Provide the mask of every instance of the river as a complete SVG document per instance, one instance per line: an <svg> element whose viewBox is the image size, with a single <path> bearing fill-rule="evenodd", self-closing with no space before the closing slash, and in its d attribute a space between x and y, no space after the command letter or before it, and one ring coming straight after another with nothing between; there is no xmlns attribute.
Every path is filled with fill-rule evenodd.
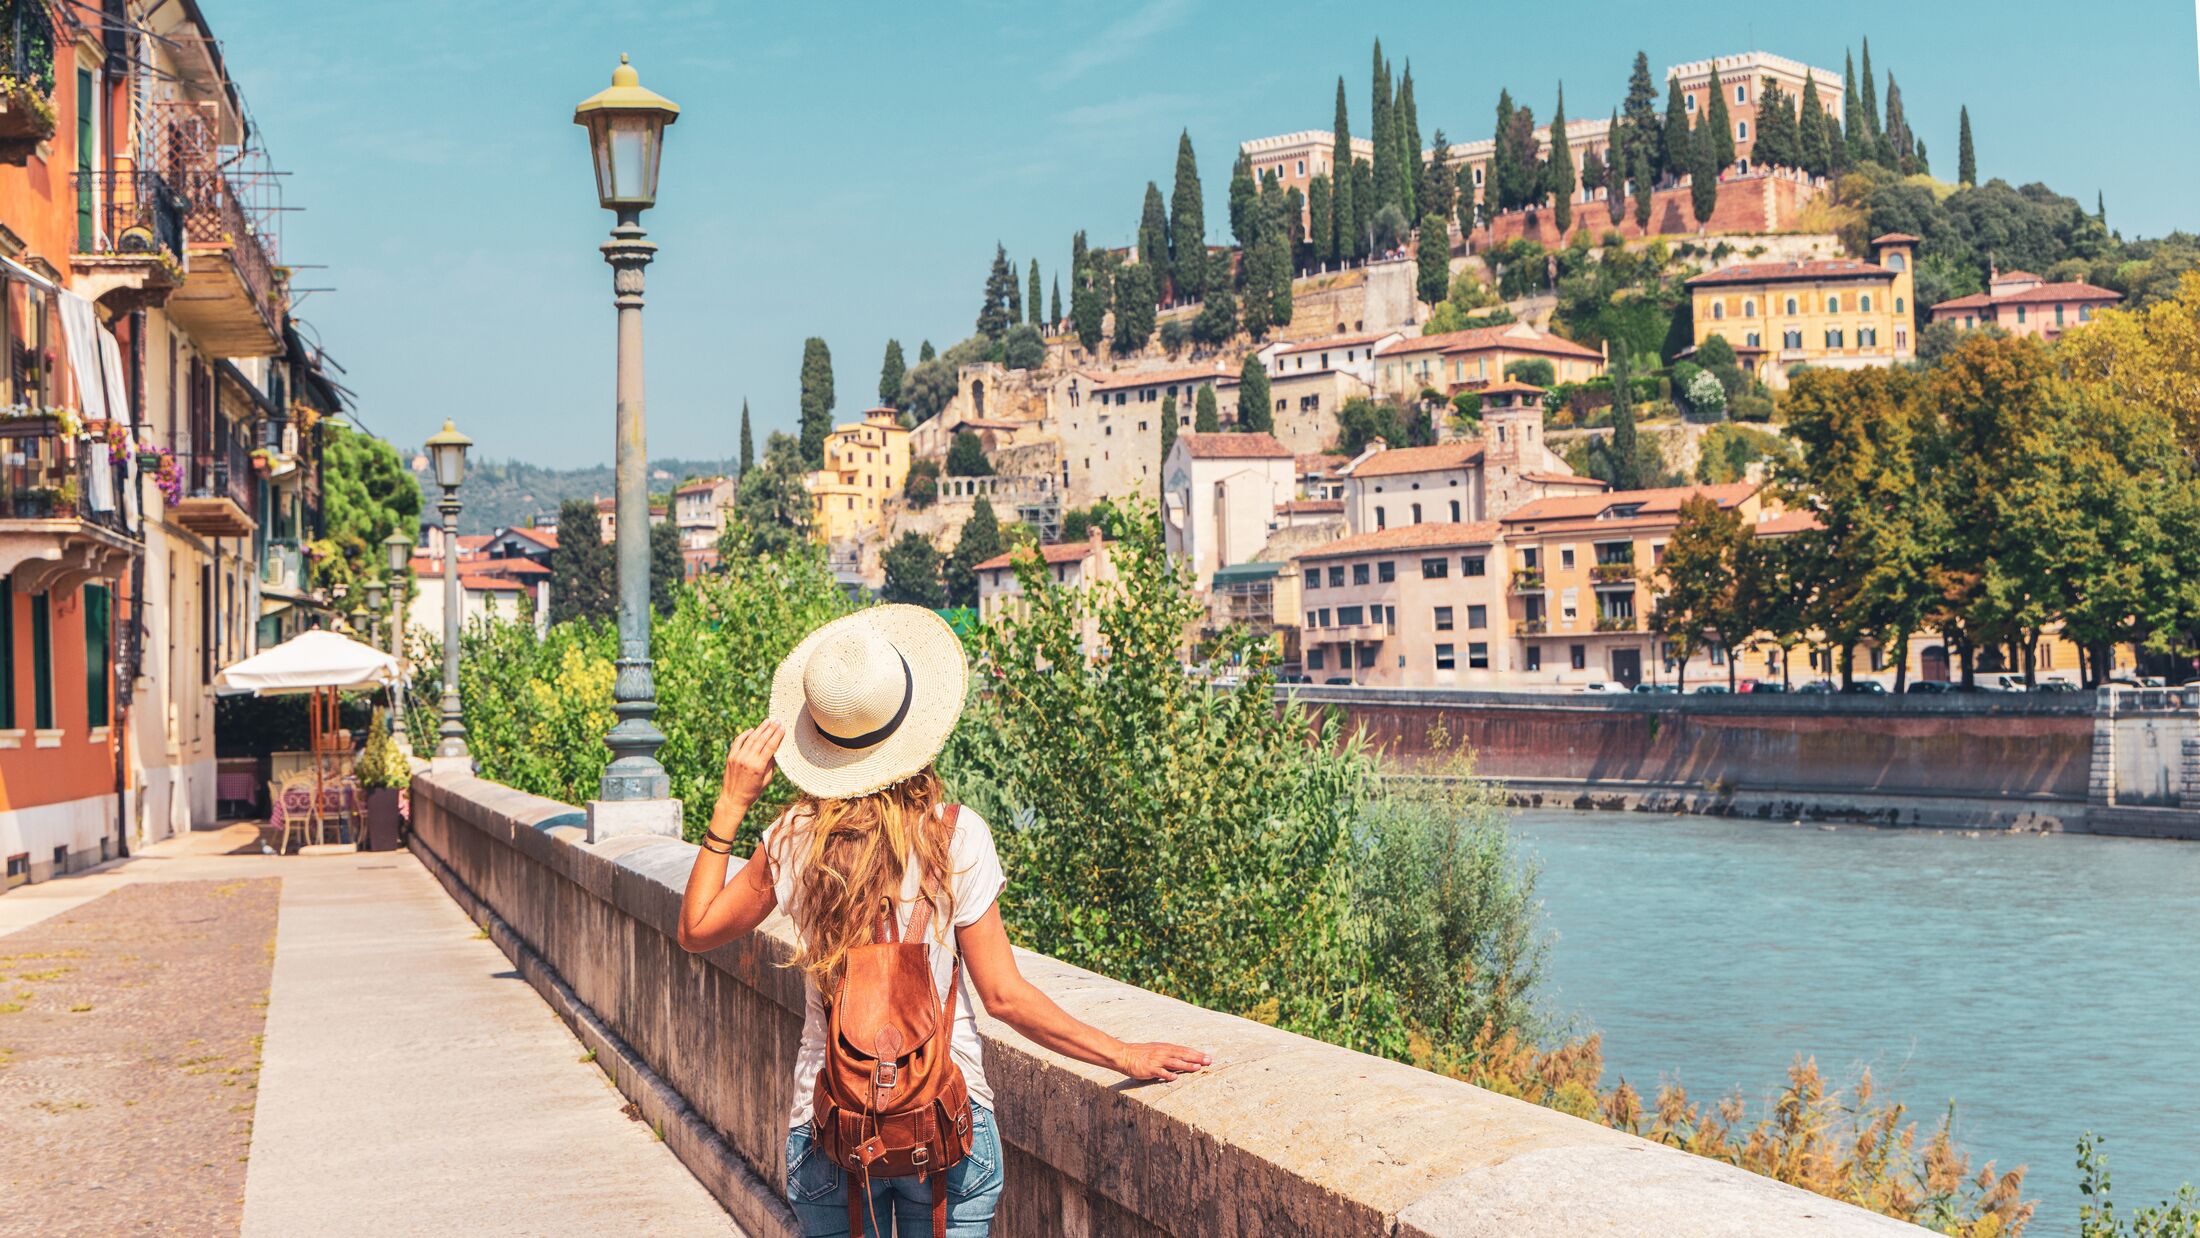
<svg viewBox="0 0 2200 1238"><path fill-rule="evenodd" d="M1661 1079L1682 1083L1699 1100L1741 1090L1758 1116L1796 1053L1814 1055L1830 1081L1847 1088L1868 1065L1882 1097L1907 1103L1924 1139L1952 1098L1959 1143L1980 1164L2029 1165L2024 1194L2041 1205L2028 1234L2058 1237L2077 1233L2076 1139L2088 1128L2104 1137L2120 1216L2172 1196L2180 1182L2200 1177L2200 844L2092 837L1829 827L1699 817L1541 811L1515 814L1515 835L1541 867L1539 890L1552 938L1546 991L1556 1010L1603 1034L1607 1085L1623 1074L1649 1099Z"/></svg>

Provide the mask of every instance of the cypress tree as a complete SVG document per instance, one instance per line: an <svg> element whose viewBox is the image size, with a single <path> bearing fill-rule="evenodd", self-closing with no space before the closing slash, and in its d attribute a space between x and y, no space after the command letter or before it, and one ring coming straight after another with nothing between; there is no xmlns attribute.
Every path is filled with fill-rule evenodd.
<svg viewBox="0 0 2200 1238"><path fill-rule="evenodd" d="M1708 143L1709 164L1716 170L1715 175L1721 175L1736 162L1735 133L1730 110L1726 101L1726 90L1714 73L1712 87L1704 124L1698 125L1697 141ZM1785 118L1792 127L1793 118L1791 111Z"/></svg>
<svg viewBox="0 0 2200 1238"><path fill-rule="evenodd" d="M1422 170L1421 183L1422 187L1417 197L1423 214L1447 219L1452 215L1455 184L1449 142L1442 128L1435 130L1430 160Z"/></svg>
<svg viewBox="0 0 2200 1238"><path fill-rule="evenodd" d="M1658 120L1656 112L1657 94L1646 52L1637 51L1624 101L1624 112L1627 125L1637 136L1654 136L1658 128Z"/></svg>
<svg viewBox="0 0 2200 1238"><path fill-rule="evenodd" d="M614 549L600 536L601 525L593 503L585 499L565 499L559 507L558 544L550 553L550 595L548 620L555 625L574 618L609 619L616 614L616 569Z"/></svg>
<svg viewBox="0 0 2200 1238"><path fill-rule="evenodd" d="M1605 166L1601 155L1592 147L1583 156L1580 188L1585 198L1593 201L1598 191L1604 187Z"/></svg>
<svg viewBox="0 0 2200 1238"><path fill-rule="evenodd" d="M831 417L835 402L833 374L830 353L826 343L821 337L810 337L805 341L799 379L800 393L800 441L803 461L809 469L821 468L823 464L823 442L831 428Z"/></svg>
<svg viewBox="0 0 2200 1238"><path fill-rule="evenodd" d="M1003 290L1005 295L1003 331L1022 322L1021 285L1015 272L1013 262L1007 262Z"/></svg>
<svg viewBox="0 0 2200 1238"><path fill-rule="evenodd" d="M1194 431L1198 433L1216 433L1220 431L1218 406L1213 386L1209 384L1200 386L1195 402L1195 412Z"/></svg>
<svg viewBox="0 0 2200 1238"><path fill-rule="evenodd" d="M964 524L955 547L944 564L942 574L949 606L975 608L978 603L978 583L974 566L1001 553L1005 547L997 518L988 499L982 495L975 500L971 514Z"/></svg>
<svg viewBox="0 0 2200 1238"><path fill-rule="evenodd" d="M1043 299L1039 265L1034 257L1029 264L1027 307L1028 323L1036 327L1042 325Z"/></svg>
<svg viewBox="0 0 2200 1238"><path fill-rule="evenodd" d="M1193 145L1186 130L1181 132L1171 204L1168 269L1172 274L1179 299L1195 299L1204 295L1210 287L1206 247L1202 192Z"/></svg>
<svg viewBox="0 0 2200 1238"><path fill-rule="evenodd" d="M1397 188L1395 118L1392 111L1391 78L1378 38L1374 41L1371 76L1371 112L1372 168L1375 198L1367 213L1370 219L1383 206L1395 203Z"/></svg>
<svg viewBox="0 0 2200 1238"><path fill-rule="evenodd" d="M1966 104L1959 109L1959 132L1958 177L1959 185L1976 185L1976 161L1971 128Z"/></svg>
<svg viewBox="0 0 2200 1238"><path fill-rule="evenodd" d="M1826 128L1829 119L1816 86L1814 74L1807 74L1805 87L1801 98L1798 125L1798 149L1801 166L1810 176L1821 177L1829 175L1833 167L1832 143Z"/></svg>
<svg viewBox="0 0 2200 1238"><path fill-rule="evenodd" d="M1118 354L1140 351L1151 340L1156 318L1155 310L1157 297L1153 270L1142 263L1133 263L1121 268L1117 276L1116 310L1114 320L1114 347Z"/></svg>
<svg viewBox="0 0 2200 1238"><path fill-rule="evenodd" d="M1423 218L1420 225L1417 253L1417 291L1420 299L1433 308L1446 297L1449 284L1449 256L1448 227L1444 217L1432 214Z"/></svg>
<svg viewBox="0 0 2200 1238"><path fill-rule="evenodd" d="M1634 213L1638 227L1647 234L1652 216L1652 195L1654 180L1651 164L1651 156L1647 142L1631 143L1630 159L1632 166L1632 178L1634 182Z"/></svg>
<svg viewBox="0 0 2200 1238"><path fill-rule="evenodd" d="M1870 159L1872 154L1869 136L1869 123L1863 119L1865 113L1852 54L1845 54L1843 120L1846 154L1845 163L1852 165Z"/></svg>
<svg viewBox="0 0 2200 1238"><path fill-rule="evenodd" d="M1640 481L1636 469L1637 437L1632 401L1631 377L1624 347L1614 347L1609 372L1612 392L1611 415L1611 434L1605 445L1609 484L1614 491L1640 489Z"/></svg>
<svg viewBox="0 0 2200 1238"><path fill-rule="evenodd" d="M1272 432L1274 425L1272 394L1268 373L1256 353L1248 353L1241 368L1237 428L1241 432Z"/></svg>
<svg viewBox="0 0 2200 1238"><path fill-rule="evenodd" d="M1922 138L1915 138L1914 143L1914 171L1919 174L1929 176L1931 172L1926 144Z"/></svg>
<svg viewBox="0 0 2200 1238"><path fill-rule="evenodd" d="M1789 109L1787 97L1776 80L1767 77L1763 83L1758 106L1756 139L1752 157L1753 164L1760 166L1793 168L1802 166L1797 120Z"/></svg>
<svg viewBox="0 0 2200 1238"><path fill-rule="evenodd" d="M1172 449L1178 434L1178 414L1175 396L1172 394L1164 396L1161 413L1161 458L1165 461Z"/></svg>
<svg viewBox="0 0 2200 1238"><path fill-rule="evenodd" d="M1624 221L1626 212L1628 167L1628 146L1634 129L1622 127L1617 110L1612 113L1608 129L1608 142L1603 183L1607 192L1607 209L1611 223L1616 226Z"/></svg>
<svg viewBox="0 0 2200 1238"><path fill-rule="evenodd" d="M1347 102L1344 81L1340 74L1336 85L1331 172L1332 178L1332 233L1327 239L1329 259L1341 263L1352 256L1353 246L1350 239L1355 210L1352 198L1354 186L1351 169L1354 159L1348 125Z"/></svg>
<svg viewBox="0 0 2200 1238"><path fill-rule="evenodd" d="M1363 260L1369 256L1372 242L1372 222L1376 209L1372 170L1368 161L1355 159L1351 165L1351 196L1353 209L1348 251L1353 258Z"/></svg>
<svg viewBox="0 0 2200 1238"><path fill-rule="evenodd" d="M2097 189L2096 221L2105 228L2105 193Z"/></svg>
<svg viewBox="0 0 2200 1238"><path fill-rule="evenodd" d="M1169 287L1169 261L1168 220L1164 201L1156 183L1150 180L1146 187L1141 219L1136 235L1139 261L1147 265L1156 278L1157 295L1166 295Z"/></svg>
<svg viewBox="0 0 2200 1238"><path fill-rule="evenodd" d="M936 359L936 350L927 338L920 343L919 358L920 363Z"/></svg>
<svg viewBox="0 0 2200 1238"><path fill-rule="evenodd" d="M903 380L906 375L906 367L902 348L897 339L889 339L886 345L878 387L878 402L880 406L898 407Z"/></svg>
<svg viewBox="0 0 2200 1238"><path fill-rule="evenodd" d="M1421 132L1418 124L1410 62L1410 58L1406 65L1399 91L1400 124L1394 127L1398 130L1400 167L1400 190L1403 212L1407 218L1416 218L1422 213L1418 190L1420 168Z"/></svg>
<svg viewBox="0 0 2200 1238"><path fill-rule="evenodd" d="M1049 319L1049 326L1059 325L1063 318L1063 305L1060 290L1059 272L1057 272L1052 282Z"/></svg>
<svg viewBox="0 0 2200 1238"><path fill-rule="evenodd" d="M1315 262L1325 265L1335 263L1335 222L1330 178L1326 173L1313 178L1308 185L1308 223Z"/></svg>
<svg viewBox="0 0 2200 1238"><path fill-rule="evenodd" d="M1471 238L1476 225L1479 206L1476 200L1470 165L1463 161L1458 166L1453 196L1454 204L1454 216L1458 223L1463 238Z"/></svg>
<svg viewBox="0 0 2200 1238"><path fill-rule="evenodd" d="M1228 196L1228 205L1231 234L1242 250L1249 251L1257 235L1258 222L1254 217L1253 207L1260 195L1266 179L1262 177L1262 183L1255 182L1249 161L1242 153L1234 165Z"/></svg>
<svg viewBox="0 0 2200 1238"><path fill-rule="evenodd" d="M1700 231L1707 226L1716 207L1720 166L1717 162L1718 143L1711 119L1707 118L1705 122L1697 126L1691 141L1693 160L1690 170L1691 209Z"/></svg>
<svg viewBox="0 0 2200 1238"><path fill-rule="evenodd" d="M1691 171L1693 154L1691 149L1693 136L1678 78L1670 78L1666 113L1660 128L1660 138L1654 175L1661 177L1678 177Z"/></svg>
<svg viewBox="0 0 2200 1238"><path fill-rule="evenodd" d="M1877 98L1869 48L1869 40L1866 36L1862 41L1860 80L1862 93L1859 101L1865 134L1869 138L1868 149L1877 152L1882 131L1880 127Z"/></svg>
<svg viewBox="0 0 2200 1238"><path fill-rule="evenodd" d="M1572 199L1577 187L1576 175L1566 128L1562 81L1558 89L1557 107L1550 125L1550 154L1547 175L1547 187L1552 199L1554 218L1561 238L1569 230L1572 220Z"/></svg>
<svg viewBox="0 0 2200 1238"><path fill-rule="evenodd" d="M1881 145L1890 165L1906 175L1916 171L1914 138L1908 126L1902 104L1899 87L1890 71L1888 78L1886 101L1886 124L1881 136Z"/></svg>
<svg viewBox="0 0 2200 1238"><path fill-rule="evenodd" d="M1514 166L1516 151L1511 140L1515 108L1508 89L1502 88L1496 107L1496 119L1493 134L1493 148L1485 190L1493 207L1492 214L1513 209L1520 204L1513 200L1513 188L1518 182L1518 173Z"/></svg>
<svg viewBox="0 0 2200 1238"><path fill-rule="evenodd" d="M996 254L985 283L983 299L976 323L976 331L990 340L998 340L1012 322L1008 308L1016 279L1009 265L1004 247L997 242Z"/></svg>
<svg viewBox="0 0 2200 1238"><path fill-rule="evenodd" d="M744 398L740 422L739 451L739 475L745 476L754 465L754 448L748 400Z"/></svg>

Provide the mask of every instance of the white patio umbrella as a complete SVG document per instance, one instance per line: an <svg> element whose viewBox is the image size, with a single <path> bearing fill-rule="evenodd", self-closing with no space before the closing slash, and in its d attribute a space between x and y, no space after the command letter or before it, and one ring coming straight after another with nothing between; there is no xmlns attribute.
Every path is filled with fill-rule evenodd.
<svg viewBox="0 0 2200 1238"><path fill-rule="evenodd" d="M216 690L228 694L250 692L261 695L304 692L318 689L363 690L386 686L398 679L398 662L393 656L334 632L316 629L305 632L291 640L224 668L216 677Z"/></svg>

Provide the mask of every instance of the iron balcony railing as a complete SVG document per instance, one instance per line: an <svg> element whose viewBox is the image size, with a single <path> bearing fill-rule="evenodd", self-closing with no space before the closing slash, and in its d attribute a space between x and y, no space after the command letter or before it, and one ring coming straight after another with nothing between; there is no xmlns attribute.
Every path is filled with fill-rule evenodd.
<svg viewBox="0 0 2200 1238"><path fill-rule="evenodd" d="M1602 562L1592 565L1590 571L1592 582L1600 585L1630 583L1635 579L1635 565L1631 562Z"/></svg>
<svg viewBox="0 0 2200 1238"><path fill-rule="evenodd" d="M65 435L57 419L48 417L0 418L0 519L73 519L102 526L127 535L130 531L123 507L128 480L127 461L120 453L107 455L103 466L101 444Z"/></svg>
<svg viewBox="0 0 2200 1238"><path fill-rule="evenodd" d="M181 203L184 241L189 246L226 246L239 278L251 295L257 310L273 331L282 318L278 301L281 290L267 241L253 225L234 183L224 167L213 122L204 105L173 99L156 104L158 118L157 169Z"/></svg>
<svg viewBox="0 0 2200 1238"><path fill-rule="evenodd" d="M1546 586L1542 569L1530 568L1522 568L1513 570L1510 579L1510 587L1513 592L1532 592L1541 590Z"/></svg>
<svg viewBox="0 0 2200 1238"><path fill-rule="evenodd" d="M1607 632L1634 632L1639 630L1637 617L1633 615L1615 615L1599 614L1595 621L1595 631L1602 633Z"/></svg>
<svg viewBox="0 0 2200 1238"><path fill-rule="evenodd" d="M185 257L185 204L161 175L149 169L75 174L80 198L98 204L86 210L79 230L78 249L82 253L132 255L166 255L180 264Z"/></svg>
<svg viewBox="0 0 2200 1238"><path fill-rule="evenodd" d="M209 450L192 453L186 475L185 498L228 498L248 515L256 515L257 509L255 478L245 437L240 434L227 434Z"/></svg>

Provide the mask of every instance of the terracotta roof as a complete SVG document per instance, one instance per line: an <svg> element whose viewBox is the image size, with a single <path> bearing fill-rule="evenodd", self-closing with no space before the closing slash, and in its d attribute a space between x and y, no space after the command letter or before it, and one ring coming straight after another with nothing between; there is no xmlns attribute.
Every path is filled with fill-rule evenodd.
<svg viewBox="0 0 2200 1238"><path fill-rule="evenodd" d="M1511 379L1505 379L1476 389L1481 394L1523 393L1541 395L1547 393L1545 388Z"/></svg>
<svg viewBox="0 0 2200 1238"><path fill-rule="evenodd" d="M1275 510L1280 514L1342 514L1346 502L1341 499L1299 499L1289 500L1277 505Z"/></svg>
<svg viewBox="0 0 2200 1238"><path fill-rule="evenodd" d="M523 557L512 558L478 560L469 562L464 565L468 574L510 576L547 576L552 574L552 568Z"/></svg>
<svg viewBox="0 0 2200 1238"><path fill-rule="evenodd" d="M2044 282L2043 277L2031 272L2019 269L2010 271L1994 273L1989 283L2029 281L2034 282Z"/></svg>
<svg viewBox="0 0 2200 1238"><path fill-rule="evenodd" d="M1185 368L1136 372L1110 372L1092 375L1092 391L1204 380L1214 382L1226 378L1235 383L1238 375L1225 373L1211 368L1191 367Z"/></svg>
<svg viewBox="0 0 2200 1238"><path fill-rule="evenodd" d="M1201 433L1188 432L1177 435L1177 441L1189 456L1199 459L1295 459L1294 454L1269 432L1235 432Z"/></svg>
<svg viewBox="0 0 2200 1238"><path fill-rule="evenodd" d="M457 545L462 556L467 552L480 550L496 539L494 534L488 534L466 535L462 534L456 537Z"/></svg>
<svg viewBox="0 0 2200 1238"><path fill-rule="evenodd" d="M512 526L508 531L534 541L548 549L556 549L559 543L556 529L530 526Z"/></svg>
<svg viewBox="0 0 2200 1238"><path fill-rule="evenodd" d="M529 585L509 577L462 573L458 579L462 588L475 591L522 592L529 590Z"/></svg>
<svg viewBox="0 0 2200 1238"><path fill-rule="evenodd" d="M1805 511L1788 511L1762 520L1754 526L1754 534L1761 536L1776 536L1822 528L1822 524L1813 512Z"/></svg>
<svg viewBox="0 0 2200 1238"><path fill-rule="evenodd" d="M1849 259L1737 265L1694 277L1685 282L1689 287L1741 285L1803 281L1842 280L1891 280L1896 273L1878 264Z"/></svg>
<svg viewBox="0 0 2200 1238"><path fill-rule="evenodd" d="M1515 334L1523 324L1510 323L1405 339L1381 351L1378 355L1387 357L1435 351L1445 353L1480 351L1499 347L1602 360L1602 353L1575 342L1528 327L1529 335Z"/></svg>
<svg viewBox="0 0 2200 1238"><path fill-rule="evenodd" d="M1471 523L1436 522L1400 526L1356 535L1301 552L1295 558L1302 561L1359 554L1468 545L1486 544L1495 540L1500 530L1496 522L1484 521Z"/></svg>
<svg viewBox="0 0 2200 1238"><path fill-rule="evenodd" d="M694 480L684 484L676 489L675 494L686 494L710 491L727 479L719 478L705 478Z"/></svg>
<svg viewBox="0 0 2200 1238"><path fill-rule="evenodd" d="M612 497L600 497L594 500L595 507L598 512L605 512L614 511L616 506L616 499Z"/></svg>
<svg viewBox="0 0 2200 1238"><path fill-rule="evenodd" d="M1870 241L1870 245L1877 246L1891 244L1921 244L1921 238L1910 234L1899 232L1890 232L1876 237Z"/></svg>
<svg viewBox="0 0 2200 1238"><path fill-rule="evenodd" d="M2000 294L1986 293L1973 294L1937 303L1930 307L1929 313L1937 314L1944 310L1955 310L2003 305L2063 302L2112 302L2122 300L2121 294L2083 282L2044 283Z"/></svg>
<svg viewBox="0 0 2200 1238"><path fill-rule="evenodd" d="M1096 544L1089 540L1044 545L1036 548L1045 564L1050 565L1080 561L1093 554ZM1015 555L1026 552L1029 548L1019 547L986 560L974 566L973 571L984 571L1006 568L1012 565Z"/></svg>
<svg viewBox="0 0 2200 1238"><path fill-rule="evenodd" d="M1301 342L1281 348L1277 355L1285 355L1302 352L1353 348L1380 340L1397 332L1376 333L1335 337Z"/></svg>
<svg viewBox="0 0 2200 1238"><path fill-rule="evenodd" d="M1572 485L1601 491L1608 488L1608 483L1596 478L1582 475L1534 472L1521 474L1525 480L1545 484Z"/></svg>
<svg viewBox="0 0 2200 1238"><path fill-rule="evenodd" d="M1387 449L1366 458L1350 470L1350 475L1357 478L1376 477L1465 467L1481 459L1485 449L1482 440L1465 440L1430 446Z"/></svg>
<svg viewBox="0 0 2200 1238"><path fill-rule="evenodd" d="M1553 496L1531 502L1502 517L1501 522L1508 525L1526 522L1592 519L1617 506L1636 505L1640 517L1657 517L1675 514L1687 499L1699 494L1713 499L1722 507L1731 507L1754 495L1759 488L1755 483L1739 482L1720 485L1705 485L1643 490L1601 492L1575 496Z"/></svg>

